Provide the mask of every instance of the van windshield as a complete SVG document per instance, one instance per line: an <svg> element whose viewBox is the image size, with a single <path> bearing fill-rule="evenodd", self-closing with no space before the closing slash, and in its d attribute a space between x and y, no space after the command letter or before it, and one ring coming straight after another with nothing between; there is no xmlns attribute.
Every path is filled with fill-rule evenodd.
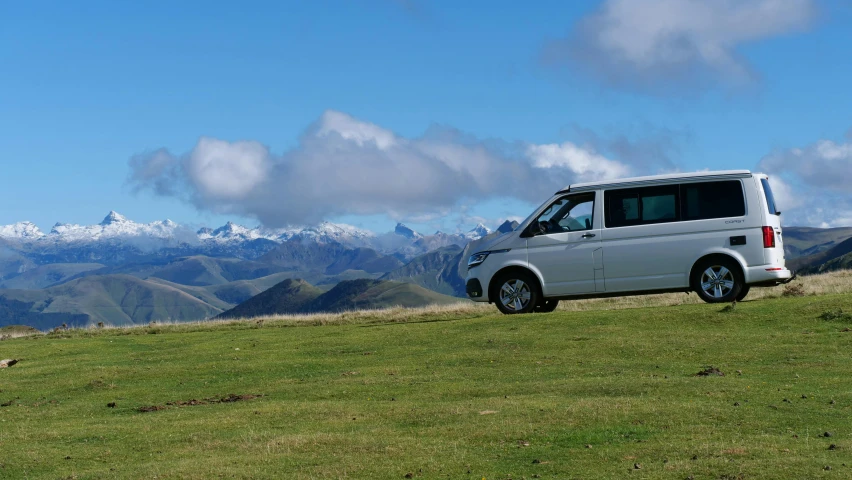
<svg viewBox="0 0 852 480"><path fill-rule="evenodd" d="M768 179L764 178L761 181L769 212L769 213L777 215L781 213L777 209L773 193L769 184Z"/></svg>

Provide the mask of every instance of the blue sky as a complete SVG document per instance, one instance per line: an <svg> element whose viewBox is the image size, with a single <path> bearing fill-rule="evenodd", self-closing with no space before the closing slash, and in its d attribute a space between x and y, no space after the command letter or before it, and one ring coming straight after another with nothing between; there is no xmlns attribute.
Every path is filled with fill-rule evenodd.
<svg viewBox="0 0 852 480"><path fill-rule="evenodd" d="M751 0L703 4L692 0L565 2L339 0L303 2L144 2L3 2L0 6L0 208L0 225L28 219L46 230L56 222L95 224L111 209L142 222L164 219L215 226L231 219L251 226L334 220L385 232L400 220L423 231L468 229L481 220L493 228L500 219L523 216L562 182L675 170L738 169L766 170L778 181L787 225L852 226L852 61L852 9L828 2Z"/></svg>

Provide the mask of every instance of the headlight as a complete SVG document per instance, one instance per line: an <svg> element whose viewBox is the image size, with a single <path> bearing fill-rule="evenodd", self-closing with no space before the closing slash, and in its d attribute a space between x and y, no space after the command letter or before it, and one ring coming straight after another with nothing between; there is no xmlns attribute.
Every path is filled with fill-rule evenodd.
<svg viewBox="0 0 852 480"><path fill-rule="evenodd" d="M510 249L504 249L500 250L484 251L473 254L469 257L468 262L468 269L472 268L484 262L487 257L491 254L495 254L504 253L510 251Z"/></svg>
<svg viewBox="0 0 852 480"><path fill-rule="evenodd" d="M468 268L471 268L483 263L490 253L488 250L483 252L479 252L474 254L469 257L468 262Z"/></svg>

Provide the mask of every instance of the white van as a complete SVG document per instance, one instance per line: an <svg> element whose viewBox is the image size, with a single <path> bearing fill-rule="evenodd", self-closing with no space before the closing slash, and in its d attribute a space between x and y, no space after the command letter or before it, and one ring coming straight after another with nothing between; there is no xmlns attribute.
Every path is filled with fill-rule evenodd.
<svg viewBox="0 0 852 480"><path fill-rule="evenodd" d="M785 267L780 218L766 175L739 170L651 176L593 183L574 184L560 191L536 210L513 231L494 239L468 258L467 296L475 301L494 303L505 314L553 311L560 299L586 298L683 291L695 291L707 303L743 300L751 286L772 286L788 282L796 276Z"/></svg>

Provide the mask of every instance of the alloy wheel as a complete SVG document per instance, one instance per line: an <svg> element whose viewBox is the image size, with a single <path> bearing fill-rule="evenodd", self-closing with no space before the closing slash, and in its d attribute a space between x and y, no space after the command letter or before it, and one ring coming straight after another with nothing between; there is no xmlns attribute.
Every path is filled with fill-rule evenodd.
<svg viewBox="0 0 852 480"><path fill-rule="evenodd" d="M500 289L499 299L503 306L512 311L518 312L522 310L530 303L531 297L530 287L523 281L518 279L512 279L505 282Z"/></svg>
<svg viewBox="0 0 852 480"><path fill-rule="evenodd" d="M734 288L735 282L734 275L728 268L718 265L707 268L702 274L700 280L700 288L709 296L715 298L721 298L728 294Z"/></svg>

